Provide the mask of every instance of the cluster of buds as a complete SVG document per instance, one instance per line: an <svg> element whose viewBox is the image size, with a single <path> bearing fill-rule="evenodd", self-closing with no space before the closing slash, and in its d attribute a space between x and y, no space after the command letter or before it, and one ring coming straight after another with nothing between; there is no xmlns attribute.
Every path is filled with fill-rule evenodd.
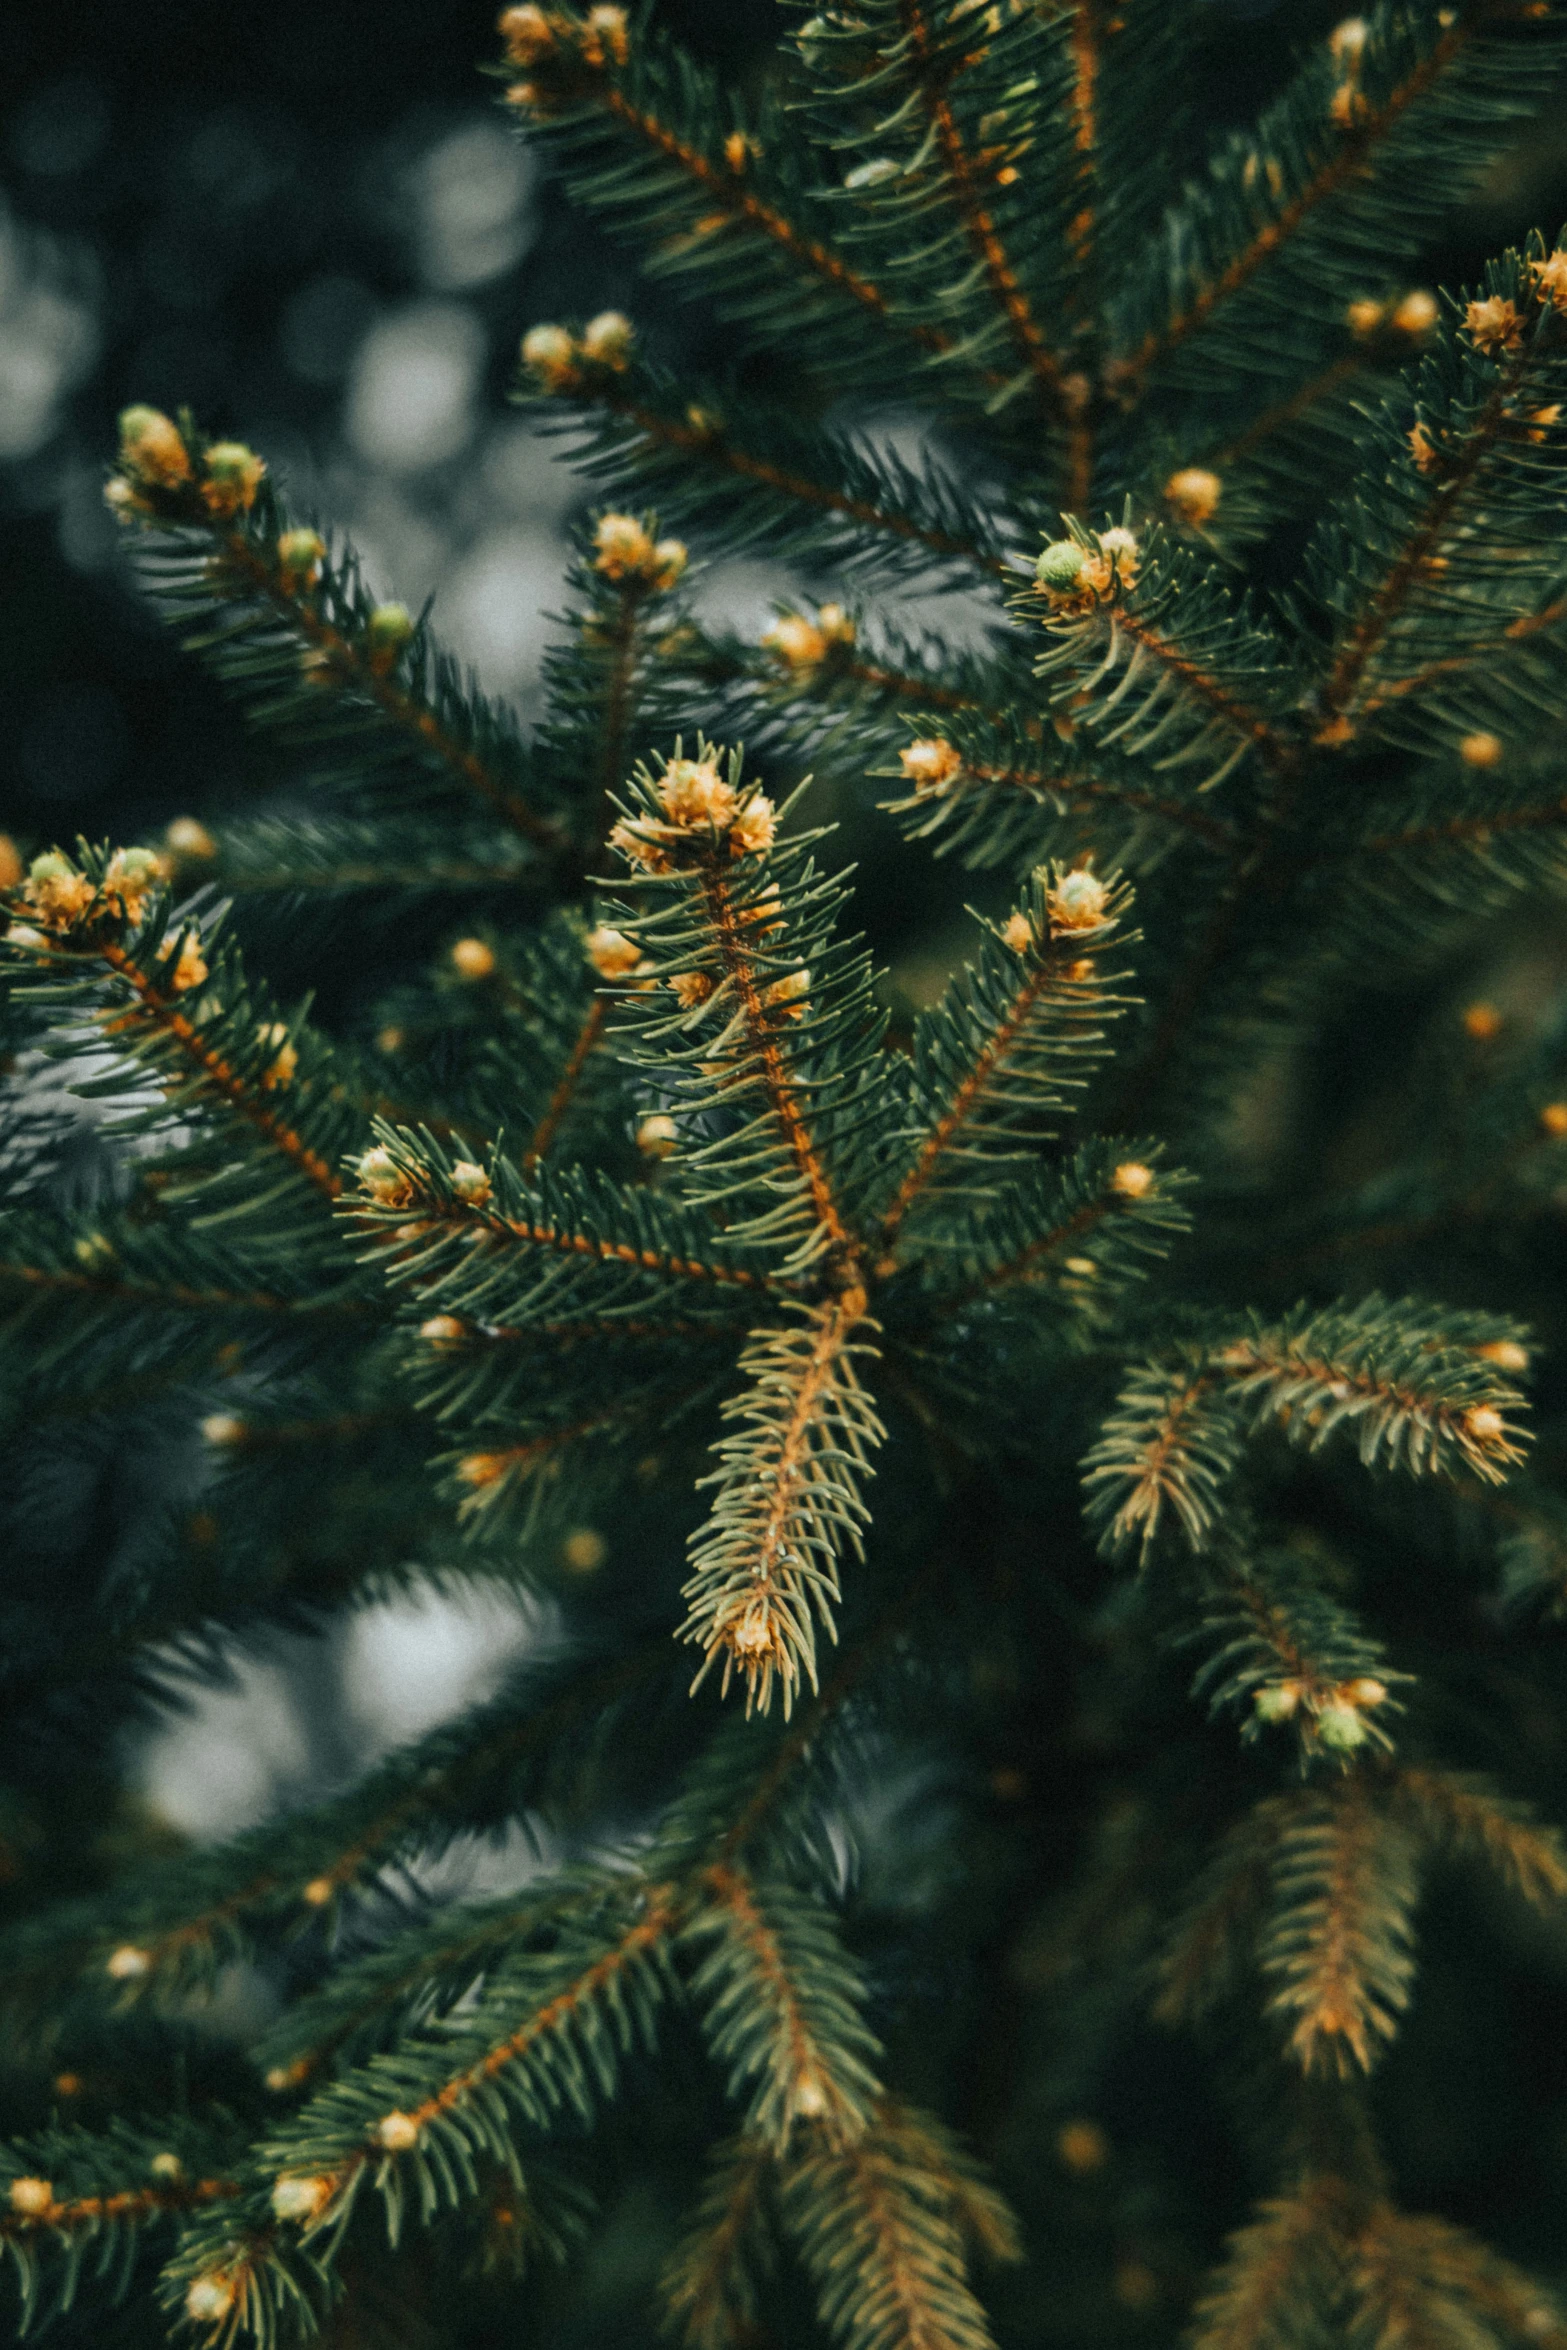
<svg viewBox="0 0 1567 2350"><path fill-rule="evenodd" d="M1252 1696L1256 1723L1276 1726L1297 1719L1305 1740L1346 1756L1371 1741L1388 1746L1387 1734L1368 1717L1389 1698L1386 1684L1372 1676L1359 1676L1338 1685L1324 1685L1294 1676L1259 1687Z"/></svg>
<svg viewBox="0 0 1567 2350"><path fill-rule="evenodd" d="M1164 501L1178 519L1192 530L1201 530L1210 522L1220 504L1223 488L1221 477L1209 468L1195 465L1180 468L1169 477L1163 487Z"/></svg>
<svg viewBox="0 0 1567 2350"><path fill-rule="evenodd" d="M327 552L325 541L317 531L308 527L294 527L280 534L276 547L279 581L285 593L293 594L310 585L318 578Z"/></svg>
<svg viewBox="0 0 1567 2350"><path fill-rule="evenodd" d="M686 567L689 553L684 542L672 537L655 541L645 523L628 514L610 511L599 518L594 531L594 570L618 585L642 587L654 593L666 592L676 586Z"/></svg>
<svg viewBox="0 0 1567 2350"><path fill-rule="evenodd" d="M820 606L814 621L799 613L783 612L761 638L761 646L792 672L805 672L821 666L834 652L852 646L856 635L854 622L839 604L830 603Z"/></svg>
<svg viewBox="0 0 1567 2350"><path fill-rule="evenodd" d="M773 845L777 817L773 802L754 786L748 789L722 777L712 750L706 756L694 760L678 756L668 761L652 789L662 815L640 814L618 822L609 836L611 845L647 872L666 872L682 862L681 851L710 856L721 849L731 858L762 854Z"/></svg>
<svg viewBox="0 0 1567 2350"><path fill-rule="evenodd" d="M1358 340L1366 341L1388 332L1414 340L1428 335L1438 323L1440 312L1436 297L1428 289L1414 289L1393 300L1362 298L1350 303L1345 314L1345 322Z"/></svg>
<svg viewBox="0 0 1567 2350"><path fill-rule="evenodd" d="M543 390L557 393L576 388L595 374L623 372L629 365L636 334L630 320L618 311L606 311L594 316L577 336L562 325L542 323L529 330L519 347L522 363Z"/></svg>
<svg viewBox="0 0 1567 2350"><path fill-rule="evenodd" d="M232 2314L239 2296L239 2278L230 2270L215 2269L202 2273L192 2280L185 2294L185 2312L196 2323L211 2326L219 2324Z"/></svg>
<svg viewBox="0 0 1567 2350"><path fill-rule="evenodd" d="M282 1022L258 1023L255 1037L268 1055L259 1080L264 1091L278 1090L292 1083L298 1068L298 1049L290 1038L287 1025Z"/></svg>
<svg viewBox="0 0 1567 2350"><path fill-rule="evenodd" d="M1099 601L1108 600L1135 582L1139 553L1138 542L1132 530L1116 526L1085 542L1072 538L1047 543L1036 562L1036 582L1048 599L1052 615L1090 610Z"/></svg>
<svg viewBox="0 0 1567 2350"><path fill-rule="evenodd" d="M361 1155L357 1163L356 1171L361 1188L375 1205L383 1207L401 1207L410 1203L416 1194L410 1178L383 1146L375 1146Z"/></svg>
<svg viewBox="0 0 1567 2350"><path fill-rule="evenodd" d="M177 817L170 822L165 831L165 847L169 856L176 861L208 862L217 856L217 844L205 826L192 817Z"/></svg>
<svg viewBox="0 0 1567 2350"><path fill-rule="evenodd" d="M264 461L244 442L224 441L209 444L196 461L180 427L162 411L139 403L124 410L120 418L120 471L106 487L106 501L119 519L127 521L159 512L161 500L194 489L208 513L221 520L251 510L266 472Z"/></svg>
<svg viewBox="0 0 1567 2350"><path fill-rule="evenodd" d="M505 93L508 103L533 112L547 112L554 98L569 96L571 83L585 69L593 74L626 62L629 55L627 10L617 5L594 5L580 18L533 4L507 6L497 21L508 62L535 78L512 84Z"/></svg>
<svg viewBox="0 0 1567 2350"><path fill-rule="evenodd" d="M60 851L46 851L33 859L21 895L25 909L42 931L60 934L71 931L86 920L103 916L135 922L140 920L148 895L169 878L169 859L152 850L134 847L115 851L96 883ZM14 943L19 939L18 928L13 925L10 935Z"/></svg>
<svg viewBox="0 0 1567 2350"><path fill-rule="evenodd" d="M473 984L493 976L497 966L496 950L485 940L478 937L464 937L455 942L450 951L450 962L457 977L464 982Z"/></svg>

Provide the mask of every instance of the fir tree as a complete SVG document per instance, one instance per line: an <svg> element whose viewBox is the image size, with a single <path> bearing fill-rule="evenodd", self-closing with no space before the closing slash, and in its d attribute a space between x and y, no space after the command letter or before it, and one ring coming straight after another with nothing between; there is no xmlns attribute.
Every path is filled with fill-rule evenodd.
<svg viewBox="0 0 1567 2350"><path fill-rule="evenodd" d="M219 1846L36 1872L25 1804L5 1815L18 1897L0 1963L35 2121L5 2147L1 2232L27 2323L201 2341L607 2339L579 2277L636 2191L665 2250L656 2312L614 2316L615 2338L907 2350L1170 2337L1190 2300L1198 2350L1567 2344L1564 2307L1499 2248L1400 2197L1377 2072L1423 1995L1417 1936L1428 1880L1462 1863L1497 1887L1497 1931L1563 1947L1558 1616L1567 1602L1559 1426L1530 1455L1526 1381L1562 1325L1558 1224L1567 1120L1563 1018L1452 1000L1482 941L1562 891L1567 253L1537 234L1440 298L1415 282L1436 209L1483 174L1564 61L1562 11L1539 0L1379 7L1314 43L1256 127L1195 158L1176 104L1195 11L1158 0L852 0L797 25L759 97L741 99L618 6L508 8L499 102L659 279L727 323L731 376L674 381L620 313L530 329L517 384L601 488L538 707L495 707L246 446L136 406L108 490L148 597L311 783L308 813L174 824L160 845L47 844L14 872L4 956L12 1076L2 1263L15 1553L47 1561L56 1426L138 1428L183 1465L43 1683L48 1704L124 1703L155 1644L322 1616L402 1583L485 1577L551 1597L558 1626L491 1700L314 1804ZM1128 2161L1079 2110L1145 2019L1188 2034L1254 2161L1254 2210L1200 2210L1164 2273L1135 2250L1089 2294L1082 2247L1103 2224L1046 2183ZM912 1018L876 973L823 812L881 803L882 821L982 880L965 959ZM251 906L282 896L307 937L346 908L443 910L447 943L358 1028L272 994ZM1421 1002L1395 1139L1372 1169L1304 1079L1339 1024ZM754 643L694 616L690 564L764 546L814 589ZM553 1857L509 1895L435 1902L419 1865L462 1836L520 1822ZM103 1108L109 1178L73 1184L33 1075L51 1057ZM276 2019L235 2058L205 2025L214 1980L247 1957L280 1988ZM899 619L902 596L942 586L985 602L984 649L959 655ZM1524 1622L1479 1667L1459 1572ZM921 416L918 457L869 428L889 406Z"/></svg>

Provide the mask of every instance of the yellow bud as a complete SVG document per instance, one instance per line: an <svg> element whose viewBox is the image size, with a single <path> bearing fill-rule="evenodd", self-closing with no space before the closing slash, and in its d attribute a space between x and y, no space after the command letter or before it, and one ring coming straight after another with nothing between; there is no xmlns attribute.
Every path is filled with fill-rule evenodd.
<svg viewBox="0 0 1567 2350"><path fill-rule="evenodd" d="M1163 486L1165 499L1182 519L1195 528L1199 528L1211 518L1220 503L1222 488L1220 477L1209 469L1194 466L1178 469Z"/></svg>
<svg viewBox="0 0 1567 2350"><path fill-rule="evenodd" d="M50 2210L55 2202L54 2188L49 2180L33 2176L21 2176L10 2181L9 2197L12 2209L22 2216L38 2217Z"/></svg>
<svg viewBox="0 0 1567 2350"><path fill-rule="evenodd" d="M418 2122L411 2116L401 2111L395 2111L383 2117L376 2125L374 2135L376 2142L389 2152L402 2152L411 2149L416 2143L420 2134Z"/></svg>
<svg viewBox="0 0 1567 2350"><path fill-rule="evenodd" d="M649 1159L661 1160L671 1155L678 1144L678 1131L675 1121L666 1115L656 1114L643 1118L636 1129L636 1142L638 1150Z"/></svg>

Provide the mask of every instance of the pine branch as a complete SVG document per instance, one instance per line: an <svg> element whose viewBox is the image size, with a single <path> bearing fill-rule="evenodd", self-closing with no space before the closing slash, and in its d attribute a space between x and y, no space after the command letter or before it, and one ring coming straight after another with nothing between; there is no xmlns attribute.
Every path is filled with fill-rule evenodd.
<svg viewBox="0 0 1567 2350"><path fill-rule="evenodd" d="M881 1221L880 1246L891 1249L905 1220L922 1202L941 1206L986 1195L1000 1173L1046 1137L1107 1048L1103 1023L1124 1009L1125 999L1112 992L1125 973L1104 970L1097 958L1130 908L1130 894L1087 873L1041 869L1034 874L1028 898L994 934L915 1031L911 1131L900 1140L917 1143L898 1176Z"/></svg>
<svg viewBox="0 0 1567 2350"><path fill-rule="evenodd" d="M1496 1484L1521 1457L1517 1433L1504 1416L1524 1399L1483 1350L1502 1333L1490 1319L1448 1315L1407 1299L1392 1305L1374 1294L1353 1307L1301 1308L1270 1329L1256 1322L1250 1333L1135 1372L1085 1465L1090 1515L1112 1550L1139 1543L1145 1558L1166 1518L1173 1518L1193 1550L1207 1543L1248 1431L1272 1421L1297 1443L1315 1451L1342 1428L1354 1430L1362 1464L1451 1477L1463 1472Z"/></svg>
<svg viewBox="0 0 1567 2350"><path fill-rule="evenodd" d="M1337 625L1333 658L1321 690L1322 741L1351 741L1368 720L1383 712L1380 731L1463 730L1465 704L1452 687L1484 653L1485 639L1517 621L1533 621L1560 596L1559 562L1553 537L1555 429L1567 387L1567 340L1553 304L1542 294L1537 269L1511 254L1489 271L1486 298L1472 302L1427 358L1408 407L1385 418L1376 436L1374 464L1355 487L1350 517L1326 523L1307 563ZM1444 681L1421 710L1411 700L1415 679ZM1351 541L1355 548L1347 578L1341 569ZM1484 526L1483 559L1473 536ZM1497 695L1494 678L1479 691Z"/></svg>
<svg viewBox="0 0 1567 2350"><path fill-rule="evenodd" d="M83 851L79 869L55 853L41 860L48 870L29 884L25 904L46 929L14 924L2 949L17 999L59 1014L51 1048L60 1056L99 1055L106 1040L116 1057L113 1072L82 1083L83 1094L127 1100L116 1132L182 1132L193 1109L211 1115L230 1149L206 1174L204 1208L229 1204L243 1187L254 1195L261 1166L269 1215L267 1248L308 1232L320 1258L334 1254L332 1228L320 1212L341 1193L340 1161L363 1132L332 1049L297 1016L284 1021L269 995L249 979L231 942L189 927L173 929L150 851ZM203 1167L199 1144L188 1152L192 1173ZM147 1077L157 1085L157 1102L147 1103Z"/></svg>
<svg viewBox="0 0 1567 2350"><path fill-rule="evenodd" d="M1272 1987L1267 2010L1288 2025L1288 2050L1306 2073L1348 2074L1371 2069L1409 2000L1415 1967L1412 1916L1418 1889L1415 1841L1391 1815L1372 1806L1365 1783L1353 1776L1334 1790L1309 1795L1301 1801L1272 1861L1275 1905L1261 1943L1261 1971Z"/></svg>
<svg viewBox="0 0 1567 2350"><path fill-rule="evenodd" d="M784 2227L815 2290L821 2322L844 2350L991 2350L991 2331L967 2281L961 2224L946 2180L924 2167L924 2147L901 2130L875 2127L847 2149L816 2148L791 2156L780 2177L780 2211Z"/></svg>
<svg viewBox="0 0 1567 2350"><path fill-rule="evenodd" d="M1434 2217L1405 2215L1384 2204L1376 2209L1354 2237L1347 2279L1368 2336L1380 2350L1398 2344L1493 2342L1540 2343L1557 2350L1567 2344L1567 2320L1559 2301L1523 2272L1449 2222Z"/></svg>
<svg viewBox="0 0 1567 2350"><path fill-rule="evenodd" d="M1551 28L1525 34L1528 9L1498 0L1464 9L1445 25L1436 11L1416 16L1384 4L1370 14L1358 39L1333 38L1310 58L1290 89L1261 119L1255 138L1232 133L1174 209L1140 282L1119 306L1111 380L1125 401L1163 380L1212 392L1239 377L1277 380L1294 372L1313 347L1309 330L1342 286L1341 300L1364 291L1364 255L1373 253L1381 270L1426 244L1432 214L1478 178L1511 122L1532 109L1531 87L1560 54Z"/></svg>
<svg viewBox="0 0 1567 2350"><path fill-rule="evenodd" d="M691 1576L683 1589L690 1608L679 1635L703 1648L703 1662L696 1686L722 1655L722 1693L736 1671L745 1679L748 1705L768 1709L776 1675L788 1716L802 1679L818 1688L814 1633L818 1621L832 1633L832 1607L840 1597L836 1558L845 1545L858 1556L868 1512L860 1491L871 1452L884 1433L858 1377L857 1360L867 1354L864 1292L852 1292L800 1312L798 1321L756 1334L740 1361L748 1385L723 1408L731 1429L714 1448L718 1465L699 1482L715 1492L709 1517L691 1538Z"/></svg>
<svg viewBox="0 0 1567 2350"><path fill-rule="evenodd" d="M320 2091L266 2146L260 2159L283 2181L308 2187L290 2213L312 2234L326 2229L336 2241L360 2192L371 2186L383 2199L390 2238L396 2242L410 2197L424 2222L476 2191L478 2161L493 2161L515 2177L514 2121L544 2129L564 2111L589 2120L597 2098L614 2094L621 2060L638 2043L650 2046L666 1983L667 1942L676 1921L670 1895L620 1880L607 1892L600 1917L563 1918L552 1948L516 1954L491 1968L475 2001L435 2029L412 2035Z"/></svg>
<svg viewBox="0 0 1567 2350"><path fill-rule="evenodd" d="M869 962L858 943L834 935L844 884L818 877L808 855L815 834L778 842L772 801L742 785L739 753L730 756L726 781L716 747L699 743L697 761L675 756L658 779L639 769L629 814L611 838L631 866L640 909L619 916L644 957L624 1002L629 1055L666 1093L679 1135L708 1119L713 1137L679 1153L686 1189L722 1214L731 1241L769 1251L781 1280L822 1271L846 1293L864 1284L852 1204L872 1182L888 1116L882 1089L866 1087L864 1072L881 1066L881 1018L873 1000Z"/></svg>
<svg viewBox="0 0 1567 2350"><path fill-rule="evenodd" d="M1506 1887L1539 1908L1547 1910L1567 1897L1567 1851L1560 1830L1535 1820L1528 1806L1496 1793L1483 1778L1434 1767L1403 1766L1392 1783L1393 1803L1412 1828L1440 1851L1483 1862Z"/></svg>
<svg viewBox="0 0 1567 2350"><path fill-rule="evenodd" d="M1058 680L1052 695L1096 748L1113 747L1158 775L1191 765L1200 769L1200 790L1212 790L1253 754L1274 778L1293 768L1299 752L1282 727L1297 693L1283 646L1242 603L1237 605L1213 568L1157 528L1141 544L1123 530L1101 537L1073 520L1071 537L1048 546L1040 559L1039 586L1016 600L1021 613L1042 620L1051 644L1036 664L1036 674Z"/></svg>
<svg viewBox="0 0 1567 2350"><path fill-rule="evenodd" d="M180 435L179 462L166 449L157 465L144 460L134 433L128 433L111 499L122 518L139 526L138 566L153 603L183 639L241 697L253 722L309 749L378 814L436 792L438 805L475 799L537 850L555 850L561 839L558 817L537 801L537 786L516 724L476 690L399 605L375 604L350 549L334 557L317 531L292 520L257 457L240 449L242 479L231 482L238 444L209 444L187 424ZM130 410L132 421L155 412Z"/></svg>
<svg viewBox="0 0 1567 2350"><path fill-rule="evenodd" d="M770 2278L775 2259L763 2215L773 2164L766 2142L742 2134L721 2143L712 2153L702 2191L682 2238L663 2269L659 2289L666 2330L689 2350L733 2350L756 2339L761 2290Z"/></svg>
<svg viewBox="0 0 1567 2350"><path fill-rule="evenodd" d="M1290 2350L1317 2334L1325 2341L1335 2322L1345 2266L1344 2228L1348 2215L1343 2186L1334 2178L1308 2177L1290 2192L1262 2205L1258 2216L1230 2239L1224 2264L1196 2307L1191 2350Z"/></svg>
<svg viewBox="0 0 1567 2350"><path fill-rule="evenodd" d="M1346 1765L1354 1754L1392 1747L1385 1717L1402 1709L1392 1689L1411 1678L1390 1668L1384 1652L1351 1611L1322 1588L1303 1557L1281 1550L1235 1557L1225 1578L1206 1595L1200 1625L1180 1635L1182 1645L1208 1650L1193 1682L1193 1695L1206 1697L1212 1715L1228 1709L1242 1715L1242 1738L1256 1739L1266 1727L1290 1723L1298 1733L1303 1762L1325 1754Z"/></svg>
<svg viewBox="0 0 1567 2350"><path fill-rule="evenodd" d="M1159 1959L1154 2017L1171 2027L1195 2024L1232 1992L1254 1950L1257 1928L1266 1910L1279 1846L1294 1824L1306 1795L1299 1791L1263 1798L1232 1826L1197 1879Z"/></svg>
<svg viewBox="0 0 1567 2350"><path fill-rule="evenodd" d="M113 2121L103 2133L59 2126L0 2152L0 2266L9 2258L16 2268L22 2334L72 2310L85 2283L92 2283L111 2305L125 2300L145 2239L151 2232L192 2212L230 2201L240 2190L224 2170L240 2153L236 2130L176 2114L150 2122Z"/></svg>
<svg viewBox="0 0 1567 2350"><path fill-rule="evenodd" d="M574 361L534 372L538 386L557 400L573 434L572 460L585 474L616 489L650 493L675 522L716 535L734 554L762 545L772 557L822 563L864 577L915 573L938 581L1009 576L1002 525L978 506L934 459L916 468L846 429L812 428L784 410L710 392L699 398L651 367L609 371Z"/></svg>
<svg viewBox="0 0 1567 2350"><path fill-rule="evenodd" d="M953 338L847 261L834 236L838 215L786 108L774 98L752 114L727 101L688 56L642 23L633 34L624 23L607 31L556 7L512 42L510 54L530 78L510 84L506 98L537 136L563 158L574 198L652 251L653 270L689 280L758 340L786 331L814 366L840 376L857 356L856 377L893 376L913 352L947 355ZM885 350L872 357L863 346L867 318L888 330Z"/></svg>
<svg viewBox="0 0 1567 2350"><path fill-rule="evenodd" d="M882 2053L861 2019L864 1995L858 1972L841 1949L829 1912L792 1884L765 1885L725 1861L703 1872L699 1885L702 1902L684 1931L705 1953L690 1984L712 2055L727 2069L729 2095L748 2098L744 2131L782 2155L797 2122L810 2122L830 2144L844 2145L864 2134L879 2087L870 2066Z"/></svg>
<svg viewBox="0 0 1567 2350"><path fill-rule="evenodd" d="M1084 1144L1060 1167L1005 1186L970 1219L941 1235L941 1257L933 1268L943 1313L959 1313L985 1297L1050 1281L1064 1303L1071 1283L1092 1283L1091 1300L1101 1312L1190 1226L1184 1197L1190 1178L1161 1164L1160 1145L1118 1139Z"/></svg>

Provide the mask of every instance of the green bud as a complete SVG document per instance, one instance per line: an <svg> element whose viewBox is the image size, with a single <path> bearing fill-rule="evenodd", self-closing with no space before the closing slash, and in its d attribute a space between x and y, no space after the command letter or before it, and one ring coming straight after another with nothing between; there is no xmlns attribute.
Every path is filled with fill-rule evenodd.
<svg viewBox="0 0 1567 2350"><path fill-rule="evenodd" d="M1080 581L1085 561L1083 550L1072 540L1048 543L1037 560L1036 574L1040 587L1055 593L1069 592L1077 587Z"/></svg>
<svg viewBox="0 0 1567 2350"><path fill-rule="evenodd" d="M1254 1692L1253 1704L1257 1719L1268 1724L1277 1724L1289 1719L1297 1709L1300 1697L1299 1686L1291 1681L1260 1688Z"/></svg>
<svg viewBox="0 0 1567 2350"><path fill-rule="evenodd" d="M414 637L414 623L406 607L399 603L386 603L376 607L369 617L366 633L370 645L378 651L399 651Z"/></svg>
<svg viewBox="0 0 1567 2350"><path fill-rule="evenodd" d="M120 872L127 878L136 880L161 878L162 868L161 861L156 853L144 847L133 846L122 850L119 861Z"/></svg>
<svg viewBox="0 0 1567 2350"><path fill-rule="evenodd" d="M57 851L43 852L33 859L29 868L29 879L35 883L63 879L72 875L75 869L69 860Z"/></svg>
<svg viewBox="0 0 1567 2350"><path fill-rule="evenodd" d="M1343 1703L1330 1703L1322 1708L1316 1719L1317 1734L1322 1743L1335 1751L1352 1752L1366 1741L1369 1734L1366 1722L1357 1707Z"/></svg>

